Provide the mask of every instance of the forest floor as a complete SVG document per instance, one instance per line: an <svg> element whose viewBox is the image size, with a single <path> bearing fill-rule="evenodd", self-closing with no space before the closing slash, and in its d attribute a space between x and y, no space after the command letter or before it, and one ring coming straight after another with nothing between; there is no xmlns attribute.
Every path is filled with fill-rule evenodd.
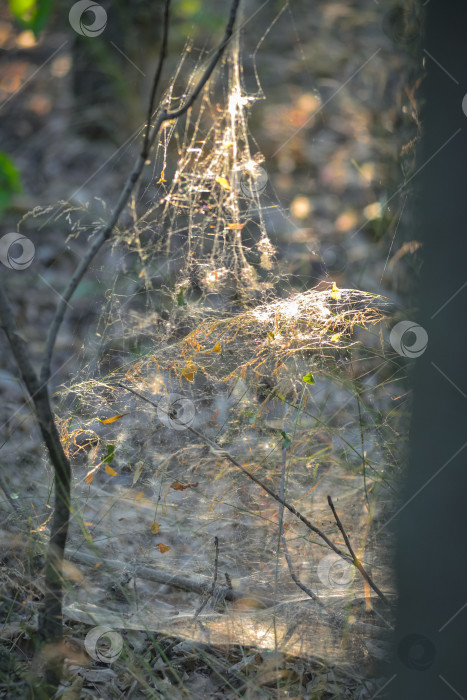
<svg viewBox="0 0 467 700"><path fill-rule="evenodd" d="M135 372L146 371L152 351L111 336L110 364L101 363L98 333L106 333L116 318L107 316L104 301L125 261L125 255L110 247L101 251L75 294L57 341L51 391L74 464L73 510L66 575L66 674L61 697L248 698L383 698L391 612L357 574L243 474L188 431L178 431L133 396L109 399L97 390L87 404L80 382L119 376L135 387ZM390 299L394 309L404 305L418 269L417 248L403 214L408 193L404 185L412 166L413 151L403 146L416 135L416 101L410 73L410 44L403 44L391 3L358 0L354 3L318 1L311 13L308 2L259 4L244 21L241 51L245 89L263 97L251 109L248 132L262 155L268 183L263 196L265 223L290 295L316 287L361 290ZM57 203L86 208L99 221L116 200L140 146L136 133L145 116L145 104L155 53L145 34L142 43L129 32L126 43L111 40L92 72L64 19L57 16L38 42L12 24L6 9L0 11L2 133L0 146L16 163L24 186L0 221L2 233L19 229L35 242L35 262L29 271L7 271L7 288L20 327L35 359L43 352L47 327L61 293L89 244L87 236L69 237L72 218L56 217ZM384 329L357 336L367 354L356 355L358 370L317 371L312 395L290 398L280 386L259 387L241 378L220 394L207 375L176 381L161 369L150 380L188 397L197 408L192 426L241 461L278 494L281 489L281 464L286 497L341 547L346 547L326 500L331 495L352 542L370 574L391 601L394 595L389 561L391 541L385 526L405 440L406 398L399 368L384 361ZM0 501L2 550L1 599L0 696L24 697L35 669L32 662L53 479L13 358L3 350L0 363L1 466L6 494ZM197 11L197 3L182 3L186 18L175 23L167 73L174 73L191 23L196 23L195 46L209 44L222 33L224 8ZM112 661L90 652L89 633L97 626L107 628L106 641L123 647ZM325 613L293 582L284 554L283 526L299 580L325 602ZM168 309L178 325L169 335L175 346L184 327L183 308ZM118 293L138 296L138 279L129 274ZM161 323L175 293L151 307ZM292 367L300 378L310 369L306 352ZM108 63L117 65L119 76L105 83ZM160 289L170 287L172 275L160 272ZM215 603L209 593L216 578L221 600ZM111 444L116 453L108 459L100 453Z"/></svg>

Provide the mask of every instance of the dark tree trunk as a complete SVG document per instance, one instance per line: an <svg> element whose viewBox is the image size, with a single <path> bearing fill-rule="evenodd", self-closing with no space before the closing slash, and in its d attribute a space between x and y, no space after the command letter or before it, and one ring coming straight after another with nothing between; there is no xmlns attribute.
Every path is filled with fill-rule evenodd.
<svg viewBox="0 0 467 700"><path fill-rule="evenodd" d="M423 134L418 156L417 173L413 182L416 189L417 228L413 237L423 241L423 265L419 299L420 313L416 320L428 332L428 347L422 355L409 361L413 364L414 403L411 430L411 451L404 492L391 525L395 526L397 538L396 570L400 601L398 612L396 650L386 691L393 700L433 699L467 697L467 671L465 660L467 645L467 378L466 365L467 343L467 257L466 253L467 197L467 97L462 105L467 89L467 5L464 0L445 2L431 0L426 6L426 36L422 44L422 56L426 62L427 76L422 87L424 102L422 113Z"/></svg>

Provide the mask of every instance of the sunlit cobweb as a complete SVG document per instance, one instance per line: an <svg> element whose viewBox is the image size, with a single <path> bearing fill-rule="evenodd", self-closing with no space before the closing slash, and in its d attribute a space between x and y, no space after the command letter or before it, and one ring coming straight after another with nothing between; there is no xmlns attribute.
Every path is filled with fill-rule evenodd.
<svg viewBox="0 0 467 700"><path fill-rule="evenodd" d="M360 291L339 289L333 284L280 298L276 284L280 276L266 228L264 212L271 203L259 148L253 147L248 128L249 111L262 92L250 96L243 87L238 33L223 61L189 113L176 123L166 123L147 168L146 176L113 240L123 262L111 280L110 291L99 319L94 357L83 367L79 379L63 391L62 440L75 466L75 524L70 545L80 547L86 538L102 557L138 558L169 572L212 577L212 539L219 535L222 570L236 581L264 587L282 603L297 592L279 552L277 505L175 420L181 415L162 414L121 387L133 388L167 410L173 400L193 427L229 450L278 490L284 434L295 441L287 462L286 497L310 513L334 537L324 498L328 488L338 485L342 509L380 483L382 448L378 433L387 427L377 404L365 403L366 379L377 365L380 343L377 332L367 333L365 352L359 353L360 334L381 320L384 300ZM286 516L289 547L303 581L330 593L315 572L324 553L296 521ZM177 109L199 76L200 62L181 95L178 85L181 67L164 96L163 107ZM353 521L359 554L365 550L369 529L368 513L361 511ZM310 652L312 637L309 625L301 643L305 653ZM358 392L351 385L356 373L363 378ZM350 404L352 408L342 419L341 408Z"/></svg>
<svg viewBox="0 0 467 700"><path fill-rule="evenodd" d="M171 261L171 269L176 272L175 288L210 294L236 290L240 298L256 298L271 286L271 278L264 275L273 269L274 249L267 234L263 213L268 176L261 164L264 158L257 148L252 147L248 131L248 116L251 108L262 92L247 94L242 83L242 72L239 57L239 33L234 39L225 58L195 104L181 120L164 123L150 169L153 176L136 198L132 209L133 223L121 233L126 243L139 252L143 264L164 256ZM199 77L202 66L193 72L182 95L178 94L177 81L171 85L162 102L163 107L170 110L179 108Z"/></svg>

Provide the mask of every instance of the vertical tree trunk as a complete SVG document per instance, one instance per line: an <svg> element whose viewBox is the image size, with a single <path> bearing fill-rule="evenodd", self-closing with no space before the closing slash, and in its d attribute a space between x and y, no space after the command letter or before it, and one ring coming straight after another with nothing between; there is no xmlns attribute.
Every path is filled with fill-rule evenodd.
<svg viewBox="0 0 467 700"><path fill-rule="evenodd" d="M411 431L411 451L404 490L391 526L395 526L397 537L396 570L400 598L396 635L396 649L386 691L393 700L433 699L467 697L467 679L465 663L467 635L467 507L467 374L466 369L467 335L466 311L467 305L466 205L467 193L467 99L462 103L467 90L467 6L464 0L454 0L443 3L433 0L426 4L427 32L422 47L427 73L422 89L424 100L422 111L423 133L415 179L418 230L413 237L423 241L423 266L420 293L420 314L416 319L428 332L428 346L423 355L413 360L414 401Z"/></svg>

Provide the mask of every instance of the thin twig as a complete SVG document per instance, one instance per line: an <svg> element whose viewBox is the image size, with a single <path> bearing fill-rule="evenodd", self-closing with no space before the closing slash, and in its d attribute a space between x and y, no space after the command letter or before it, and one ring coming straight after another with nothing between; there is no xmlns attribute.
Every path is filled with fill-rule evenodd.
<svg viewBox="0 0 467 700"><path fill-rule="evenodd" d="M359 570L369 584L381 599L389 606L389 602L364 569L361 563L355 557L349 561L349 556L337 547L319 528L315 526L302 514L277 494L253 474L244 467L227 451L221 448L215 443L196 429L175 418L178 422L212 448L213 451L217 456L226 458L248 477L258 485L275 500L286 508L294 515L309 529L319 536L334 552L340 556L347 562L353 563ZM128 391L159 410L163 410L162 407L133 389L118 382L118 386Z"/></svg>
<svg viewBox="0 0 467 700"><path fill-rule="evenodd" d="M159 55L159 59L158 64L153 81L148 108L147 121L143 144L142 154L149 153L149 138L150 134L152 117L154 109L156 95L162 73L163 66L167 56L169 28L170 14L170 0L165 0L163 27L163 33L161 49Z"/></svg>
<svg viewBox="0 0 467 700"><path fill-rule="evenodd" d="M107 225L97 234L87 253L81 261L74 273L58 304L49 330L41 373L41 380L46 383L50 377L52 355L58 332L63 320L69 301L87 270L91 262L102 246L110 237L117 223L122 212L127 205L133 191L140 178L150 151L159 133L161 126L165 121L175 119L183 115L191 106L209 79L217 63L221 57L231 36L240 0L233 0L229 19L223 39L206 69L188 99L179 109L172 112L163 109L156 118L151 135L144 139L142 151L136 161L132 171L128 177ZM154 80L151 96L156 92L159 70L159 65Z"/></svg>
<svg viewBox="0 0 467 700"><path fill-rule="evenodd" d="M219 545L217 536L214 538L215 550L214 575L212 584L208 595L202 603L198 609L195 614L195 620L202 611L206 605L210 597L212 597L214 593L217 580L218 572Z"/></svg>
<svg viewBox="0 0 467 700"><path fill-rule="evenodd" d="M283 519L284 509L284 505L281 503L279 521L280 525L280 533L285 557L291 578L299 588L303 591L313 600L320 605L324 607L324 605L315 593L299 580L294 568L293 563L288 550L285 534ZM282 453L282 462L281 479L280 496L283 500L285 496L285 478L287 458L287 448L283 446ZM284 423L284 434L286 434L286 423Z"/></svg>
<svg viewBox="0 0 467 700"><path fill-rule="evenodd" d="M328 495L327 499L334 516L337 525L343 536L345 543L353 561L354 566L359 570L363 577L386 605L390 606L390 603L382 592L373 581L369 574L366 571L354 552L348 537L337 513L331 498L332 497Z"/></svg>

